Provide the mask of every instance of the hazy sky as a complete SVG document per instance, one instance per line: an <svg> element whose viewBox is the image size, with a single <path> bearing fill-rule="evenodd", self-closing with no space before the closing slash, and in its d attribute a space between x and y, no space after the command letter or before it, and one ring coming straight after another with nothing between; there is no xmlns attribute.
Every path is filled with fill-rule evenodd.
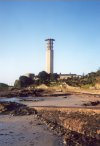
<svg viewBox="0 0 100 146"><path fill-rule="evenodd" d="M9 83L13 83L15 79L24 74L31 72L36 74L41 71L46 69L45 68L46 43L44 40L51 37L55 39L54 48L55 57L54 62L54 71L58 73L75 73L79 74L86 73L97 70L100 66L100 0L83 1L75 0L68 1L58 0L46 0L16 1L8 1L0 0L0 82Z"/></svg>

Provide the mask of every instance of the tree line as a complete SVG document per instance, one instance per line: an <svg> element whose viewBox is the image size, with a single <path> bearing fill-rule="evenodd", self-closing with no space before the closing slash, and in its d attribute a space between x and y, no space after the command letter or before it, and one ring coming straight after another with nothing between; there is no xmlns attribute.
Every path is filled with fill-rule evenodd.
<svg viewBox="0 0 100 146"><path fill-rule="evenodd" d="M38 75L32 74L30 74L27 76L24 75L19 77L19 79L15 81L14 86L15 87L17 88L26 87L33 84L36 85L44 84L49 85L50 85L51 82L57 82L57 81L59 77L59 75L57 73L49 74L47 72L43 71L41 73L40 71Z"/></svg>

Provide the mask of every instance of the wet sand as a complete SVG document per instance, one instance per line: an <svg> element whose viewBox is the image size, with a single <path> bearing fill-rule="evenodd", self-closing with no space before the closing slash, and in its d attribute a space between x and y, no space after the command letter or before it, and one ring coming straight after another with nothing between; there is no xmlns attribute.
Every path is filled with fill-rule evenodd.
<svg viewBox="0 0 100 146"><path fill-rule="evenodd" d="M34 102L35 101L24 101L24 102L22 101L21 103L25 104L30 107L42 106L45 107L43 106L54 107L83 107L83 104L86 103L90 102L90 101L94 102L96 101L100 101L100 98L99 97L95 97L86 95L67 95L69 96L65 96L51 97L35 97L40 100L38 100ZM100 108L100 104L97 106L92 106L90 107L96 108L96 107ZM31 97L30 99L32 99Z"/></svg>
<svg viewBox="0 0 100 146"><path fill-rule="evenodd" d="M55 135L50 131L48 130L47 126L39 121L36 117L32 115L28 116L17 116L3 115L1 116L0 114L0 146L63 146L62 141L62 139L56 135Z"/></svg>

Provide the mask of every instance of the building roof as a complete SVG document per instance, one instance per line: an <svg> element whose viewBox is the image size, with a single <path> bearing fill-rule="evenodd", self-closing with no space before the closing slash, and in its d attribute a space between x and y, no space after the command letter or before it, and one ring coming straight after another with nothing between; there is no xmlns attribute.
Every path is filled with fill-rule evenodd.
<svg viewBox="0 0 100 146"><path fill-rule="evenodd" d="M78 74L58 74L61 76L76 76Z"/></svg>

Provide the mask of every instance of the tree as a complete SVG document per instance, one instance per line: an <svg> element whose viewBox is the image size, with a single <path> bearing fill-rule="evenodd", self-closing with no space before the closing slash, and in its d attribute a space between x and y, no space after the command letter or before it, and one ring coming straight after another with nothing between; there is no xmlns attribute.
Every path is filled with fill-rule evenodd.
<svg viewBox="0 0 100 146"><path fill-rule="evenodd" d="M17 88L21 88L22 86L22 84L20 80L15 80L14 87Z"/></svg>
<svg viewBox="0 0 100 146"><path fill-rule="evenodd" d="M40 83L47 84L50 82L50 76L47 72L43 71L38 74L39 80Z"/></svg>
<svg viewBox="0 0 100 146"><path fill-rule="evenodd" d="M28 77L24 76L20 76L19 80L20 80L23 87L26 87L34 83L32 79Z"/></svg>
<svg viewBox="0 0 100 146"><path fill-rule="evenodd" d="M1 83L0 84L0 90L8 90L9 86L7 84Z"/></svg>
<svg viewBox="0 0 100 146"><path fill-rule="evenodd" d="M99 68L96 73L97 76L100 76L100 68Z"/></svg>
<svg viewBox="0 0 100 146"><path fill-rule="evenodd" d="M34 82L31 78L24 76L20 76L18 81L17 79L14 84L14 87L21 88L22 87L26 87L34 83Z"/></svg>
<svg viewBox="0 0 100 146"><path fill-rule="evenodd" d="M56 82L59 77L60 76L56 73L52 73L54 74L50 74L50 81Z"/></svg>
<svg viewBox="0 0 100 146"><path fill-rule="evenodd" d="M34 80L35 76L35 74L31 73L29 73L26 77L30 78L30 79Z"/></svg>

